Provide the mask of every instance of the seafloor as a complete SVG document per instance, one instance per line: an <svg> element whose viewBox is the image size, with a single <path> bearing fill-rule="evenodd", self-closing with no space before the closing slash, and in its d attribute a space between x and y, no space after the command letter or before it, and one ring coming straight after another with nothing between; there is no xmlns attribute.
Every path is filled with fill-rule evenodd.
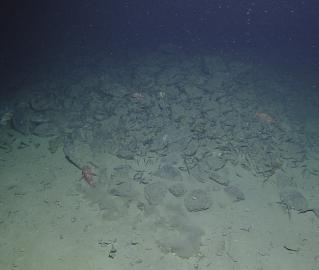
<svg viewBox="0 0 319 270"><path fill-rule="evenodd" d="M1 100L0 153L0 268L18 270L121 269L223 269L268 270L319 269L319 96L314 94L314 88L319 87L304 74L297 76L288 67L257 61L258 57L237 57L215 53L190 54L169 46L165 46L152 53L134 54L121 57L104 55L93 59L86 57L72 70L62 61L50 71L19 86L19 93L10 100Z"/></svg>

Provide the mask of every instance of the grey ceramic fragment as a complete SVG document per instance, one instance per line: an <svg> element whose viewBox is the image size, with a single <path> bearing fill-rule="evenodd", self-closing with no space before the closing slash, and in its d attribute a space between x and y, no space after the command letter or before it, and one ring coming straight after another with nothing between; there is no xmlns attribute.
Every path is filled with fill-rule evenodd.
<svg viewBox="0 0 319 270"><path fill-rule="evenodd" d="M110 181L108 185L108 192L113 195L116 196L125 197L129 197L133 195L133 185L132 187L130 172L131 174L131 167L128 165L120 165L122 166L115 167L112 172Z"/></svg>
<svg viewBox="0 0 319 270"><path fill-rule="evenodd" d="M291 177L290 177L285 173L283 171L279 170L276 174L276 183L279 190L281 190L288 187L296 187L296 185Z"/></svg>
<svg viewBox="0 0 319 270"><path fill-rule="evenodd" d="M212 172L209 174L209 178L215 182L219 184L224 186L228 186L229 184L229 179L225 177L223 177L217 173L216 172Z"/></svg>
<svg viewBox="0 0 319 270"><path fill-rule="evenodd" d="M25 104L19 104L16 108L13 114L12 121L13 128L24 135L29 135L33 128L33 127L30 121L31 116L32 112L30 108Z"/></svg>
<svg viewBox="0 0 319 270"><path fill-rule="evenodd" d="M182 183L177 183L169 187L169 191L176 197L180 197L184 195L185 194L187 190L184 184Z"/></svg>
<svg viewBox="0 0 319 270"><path fill-rule="evenodd" d="M54 96L52 93L48 93L45 91L41 92L39 92L33 93L33 94L31 98L30 103L31 108L35 111L43 111L47 110L54 109L56 105L54 101Z"/></svg>
<svg viewBox="0 0 319 270"><path fill-rule="evenodd" d="M213 202L212 201L211 196L210 198L209 193L204 190L200 189L196 189L194 190L188 194L184 201L185 206L188 211L193 212L205 210L209 209L212 205Z"/></svg>
<svg viewBox="0 0 319 270"><path fill-rule="evenodd" d="M174 166L167 164L165 164L161 166L160 167L154 174L156 176L166 179L176 181L180 181L182 180L182 176L180 171L176 168Z"/></svg>
<svg viewBox="0 0 319 270"><path fill-rule="evenodd" d="M308 203L306 199L297 189L293 188L289 188L282 190L280 193L280 201L284 204L290 209L293 209L298 211L302 211L308 209Z"/></svg>
<svg viewBox="0 0 319 270"><path fill-rule="evenodd" d="M55 136L59 134L58 128L52 123L44 123L37 125L33 130L32 134L42 137L46 137Z"/></svg>
<svg viewBox="0 0 319 270"><path fill-rule="evenodd" d="M163 200L167 192L167 188L166 185L160 182L155 182L157 183L151 183L146 185L144 189L144 195L146 199L150 205L156 205L160 204Z"/></svg>
<svg viewBox="0 0 319 270"><path fill-rule="evenodd" d="M244 193L240 190L241 189L235 186L227 186L229 187L225 187L224 190L228 196L229 195L235 202L240 201L245 199L245 197Z"/></svg>
<svg viewBox="0 0 319 270"><path fill-rule="evenodd" d="M225 166L226 162L222 157L216 156L210 156L206 158L206 163L210 169L215 171L219 170Z"/></svg>
<svg viewBox="0 0 319 270"><path fill-rule="evenodd" d="M202 171L201 165L197 166L191 169L191 175L198 181L202 183L204 183L208 182L209 178L208 172L207 174L203 169Z"/></svg>

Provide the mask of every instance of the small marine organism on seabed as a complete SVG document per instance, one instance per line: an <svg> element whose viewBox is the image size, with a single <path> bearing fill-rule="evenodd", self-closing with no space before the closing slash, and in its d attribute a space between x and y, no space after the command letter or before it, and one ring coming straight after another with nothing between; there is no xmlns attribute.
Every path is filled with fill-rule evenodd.
<svg viewBox="0 0 319 270"><path fill-rule="evenodd" d="M268 114L263 112L257 111L255 115L257 119L261 122L269 124L272 124L276 122L276 121L273 117Z"/></svg>
<svg viewBox="0 0 319 270"><path fill-rule="evenodd" d="M94 176L96 176L96 174L94 174L91 167L87 165L85 165L84 167L83 165L82 171L82 175L81 179L83 179L92 187L96 187L93 177Z"/></svg>

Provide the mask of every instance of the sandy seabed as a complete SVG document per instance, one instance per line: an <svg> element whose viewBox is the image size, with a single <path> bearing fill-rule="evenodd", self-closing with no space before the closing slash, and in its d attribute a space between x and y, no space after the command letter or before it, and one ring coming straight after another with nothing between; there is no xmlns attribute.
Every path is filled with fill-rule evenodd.
<svg viewBox="0 0 319 270"><path fill-rule="evenodd" d="M185 197L174 197L169 191L160 203L153 205L144 196L144 187L150 183L134 183L135 188L134 195L124 198L100 192L94 193L81 177L81 171L67 160L61 146L55 153L49 151L49 138L20 134L8 126L1 126L1 138L9 137L10 144L2 144L0 158L0 268L9 270L76 269L80 270L125 269L175 269L272 270L319 269L319 191L319 154L315 147L304 153L308 156L296 166L289 165L289 158L274 167L274 172L265 179L239 162L227 162L227 177L244 193L244 199L228 196L224 191L224 183L213 181L196 181L194 176L185 170L181 171L181 176L188 191L199 189L207 190L212 201L204 211L188 211L184 204ZM281 181L279 171L289 176L308 203L308 208L298 211L280 196ZM109 153L102 158L108 173L107 180L116 166L128 165L139 171L155 171L159 169L160 158L150 166L149 162L123 159ZM282 119L277 116L281 130L286 128ZM168 181L154 177L155 182ZM199 98L190 92L191 99ZM176 160L177 164L181 164L184 160ZM319 130L311 130L315 135ZM93 196L98 196L99 201L95 200ZM210 150L209 142L205 147Z"/></svg>

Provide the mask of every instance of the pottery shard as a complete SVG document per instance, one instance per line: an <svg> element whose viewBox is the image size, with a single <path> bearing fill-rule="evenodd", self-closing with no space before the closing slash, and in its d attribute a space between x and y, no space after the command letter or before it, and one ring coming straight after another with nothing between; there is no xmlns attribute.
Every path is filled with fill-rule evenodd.
<svg viewBox="0 0 319 270"><path fill-rule="evenodd" d="M16 131L20 132L24 135L28 135L30 134L32 129L33 129L32 123L30 121L31 116L32 112L28 105L24 104L19 104L15 110L12 120L13 127Z"/></svg>
<svg viewBox="0 0 319 270"><path fill-rule="evenodd" d="M234 202L240 201L245 199L245 195L244 194L238 187L234 186L228 186L224 188L225 193L232 198Z"/></svg>
<svg viewBox="0 0 319 270"><path fill-rule="evenodd" d="M177 183L169 187L169 191L176 197L182 197L186 192L187 191L185 185L182 183Z"/></svg>
<svg viewBox="0 0 319 270"><path fill-rule="evenodd" d="M38 92L33 94L31 99L30 101L30 105L33 110L38 111L42 111L46 110L53 109L55 105L54 100L54 96L49 93L47 93L44 91L42 92Z"/></svg>
<svg viewBox="0 0 319 270"><path fill-rule="evenodd" d="M313 208L312 210L316 217L319 218L319 208Z"/></svg>
<svg viewBox="0 0 319 270"><path fill-rule="evenodd" d="M288 187L296 187L296 185L293 180L293 179L283 172L282 171L278 171L276 174L276 182L277 186L279 189L280 190L284 189Z"/></svg>
<svg viewBox="0 0 319 270"><path fill-rule="evenodd" d="M132 168L128 165L121 165L119 166L114 168L112 174L111 173L111 178L108 184L108 192L114 196L127 197L133 196L134 192L132 184L130 180L131 180L130 173Z"/></svg>
<svg viewBox="0 0 319 270"><path fill-rule="evenodd" d="M180 171L176 168L174 166L167 164L163 164L154 174L154 175L165 179L176 181L182 181L182 175Z"/></svg>
<svg viewBox="0 0 319 270"><path fill-rule="evenodd" d="M55 136L59 134L58 127L51 123L43 123L39 125L38 125L34 128L32 133L40 137L46 137Z"/></svg>
<svg viewBox="0 0 319 270"><path fill-rule="evenodd" d="M208 166L210 169L215 171L219 170L225 166L226 162L223 158L216 156L209 156L208 158L207 156L206 162Z"/></svg>
<svg viewBox="0 0 319 270"><path fill-rule="evenodd" d="M196 189L194 190L188 194L189 195L185 198L184 203L185 206L188 211L193 212L205 210L209 209L212 205L213 202L212 201L211 196L210 198L209 193L204 190L198 189Z"/></svg>
<svg viewBox="0 0 319 270"><path fill-rule="evenodd" d="M167 188L166 185L160 182L155 182L157 183L151 183L145 186L144 191L144 195L146 199L150 205L156 205L160 204L163 200L167 192Z"/></svg>
<svg viewBox="0 0 319 270"><path fill-rule="evenodd" d="M298 211L302 211L308 209L308 203L305 197L297 190L293 188L288 188L283 190L279 193L281 202L285 204L288 208L293 209Z"/></svg>
<svg viewBox="0 0 319 270"><path fill-rule="evenodd" d="M209 174L209 178L215 182L219 184L224 186L228 186L229 184L229 179L221 176L217 173L216 172L212 172Z"/></svg>
<svg viewBox="0 0 319 270"><path fill-rule="evenodd" d="M202 183L206 183L209 177L207 173L203 170L202 170L201 166L197 166L192 169L191 170L191 175L198 181Z"/></svg>

